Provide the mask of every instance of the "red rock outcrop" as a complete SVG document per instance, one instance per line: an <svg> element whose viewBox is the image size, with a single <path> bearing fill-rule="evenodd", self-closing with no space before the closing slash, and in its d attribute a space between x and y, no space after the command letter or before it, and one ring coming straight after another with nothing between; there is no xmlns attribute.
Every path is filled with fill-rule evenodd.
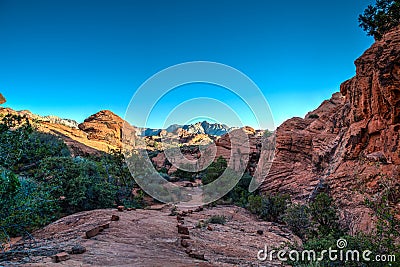
<svg viewBox="0 0 400 267"><path fill-rule="evenodd" d="M6 100L2 94L0 92L0 104L2 104L6 102Z"/></svg>
<svg viewBox="0 0 400 267"><path fill-rule="evenodd" d="M79 125L79 129L87 133L89 140L94 140L104 142L113 146L121 148L122 144L122 130L124 126L124 120L112 112L107 110L104 110L92 115ZM126 125L124 130L128 130L134 133L135 129ZM129 132L128 136L132 136Z"/></svg>
<svg viewBox="0 0 400 267"><path fill-rule="evenodd" d="M364 206L364 198L369 197L376 197L380 194L379 181L393 181L390 183L399 183L400 150L399 146L400 134L400 27L375 43L359 58L355 61L356 69L356 76L342 84L339 93L335 93L330 100L325 101L315 110L307 114L305 118L293 118L285 122L277 129L276 150L275 159L271 169L261 188L265 192L274 192L278 191L290 193L295 200L304 201L311 197L321 183L327 183L342 212L342 217L351 216L355 222L354 230L370 230L370 210ZM399 216L400 207L397 198L397 203L393 203L393 207Z"/></svg>

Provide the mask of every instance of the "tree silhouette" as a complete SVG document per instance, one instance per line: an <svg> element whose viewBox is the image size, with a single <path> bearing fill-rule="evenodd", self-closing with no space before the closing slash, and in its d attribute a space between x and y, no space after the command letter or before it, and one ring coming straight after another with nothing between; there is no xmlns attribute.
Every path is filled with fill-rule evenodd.
<svg viewBox="0 0 400 267"><path fill-rule="evenodd" d="M369 5L359 17L358 20L360 24L359 25L368 35L373 36L376 40L380 40L383 35L398 25L400 25L400 0L377 0L375 5Z"/></svg>

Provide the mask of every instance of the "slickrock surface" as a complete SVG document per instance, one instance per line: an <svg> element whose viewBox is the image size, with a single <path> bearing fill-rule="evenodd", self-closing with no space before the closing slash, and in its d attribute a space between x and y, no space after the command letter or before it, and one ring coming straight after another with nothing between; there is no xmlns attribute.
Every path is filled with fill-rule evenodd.
<svg viewBox="0 0 400 267"><path fill-rule="evenodd" d="M115 210L98 210L78 213L61 219L54 223L34 233L36 254L29 257L32 262L21 265L23 266L187 266L274 266L279 263L259 262L256 253L266 245L270 248L280 246L287 242L301 241L282 226L267 222L261 222L242 208L231 206L221 206L193 211L180 212L178 216L171 216L169 206L160 205L151 209L119 212ZM200 228L195 227L201 222L207 221L213 215L224 215L227 220L225 224L211 224ZM85 238L85 232L105 224L110 226L89 239ZM57 263L50 257L62 252L69 252L69 259ZM189 235L178 233L178 223L183 228L187 228ZM71 254L72 247L78 248L82 254ZM111 221L112 215L117 215L121 218L117 221ZM263 234L256 234L261 230Z"/></svg>

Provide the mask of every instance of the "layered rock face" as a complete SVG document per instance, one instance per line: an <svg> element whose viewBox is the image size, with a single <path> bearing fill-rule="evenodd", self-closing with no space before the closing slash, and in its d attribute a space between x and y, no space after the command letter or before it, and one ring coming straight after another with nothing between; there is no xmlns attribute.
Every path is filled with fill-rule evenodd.
<svg viewBox="0 0 400 267"><path fill-rule="evenodd" d="M79 125L79 129L87 133L88 140L92 140L101 141L113 146L118 147L122 147L122 137L123 139L122 131L125 121L121 118L112 112L107 110L104 110L92 115ZM130 136L134 136L135 131L134 127L129 127L127 123L124 129L131 132L126 134Z"/></svg>
<svg viewBox="0 0 400 267"><path fill-rule="evenodd" d="M378 186L381 181L391 181L399 184L400 156L399 140L400 136L400 27L385 36L382 40L375 43L359 58L355 61L356 69L356 76L342 84L339 93L335 93L330 100L325 101L315 110L307 114L305 118L293 118L285 122L277 129L276 150L275 159L270 172L261 187L262 192L285 192L291 194L297 201L307 201L323 183L327 184L342 211L342 217L350 216L356 219L355 230L369 230L369 220L370 212L364 205L364 198L369 197L377 197L382 189ZM394 201L393 206L399 216L400 205Z"/></svg>

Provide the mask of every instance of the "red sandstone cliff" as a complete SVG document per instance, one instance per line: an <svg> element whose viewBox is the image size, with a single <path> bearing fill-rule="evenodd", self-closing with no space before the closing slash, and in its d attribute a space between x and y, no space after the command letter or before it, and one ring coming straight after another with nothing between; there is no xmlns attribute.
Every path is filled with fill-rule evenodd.
<svg viewBox="0 0 400 267"><path fill-rule="evenodd" d="M355 230L362 229L367 231L370 227L370 210L363 205L366 197L374 199L378 198L381 192L380 181L390 181L395 188L399 188L400 154L399 142L400 138L400 28L386 34L382 40L375 43L359 58L355 61L356 69L356 76L342 84L339 93L334 94L330 100L325 101L315 110L307 114L305 118L293 118L283 123L277 130L276 153L273 165L261 188L265 192L274 192L278 191L290 193L297 200L304 201L311 197L314 190L323 183L327 184L342 211L342 217L350 216L356 220ZM400 215L399 196L392 203L396 213Z"/></svg>

